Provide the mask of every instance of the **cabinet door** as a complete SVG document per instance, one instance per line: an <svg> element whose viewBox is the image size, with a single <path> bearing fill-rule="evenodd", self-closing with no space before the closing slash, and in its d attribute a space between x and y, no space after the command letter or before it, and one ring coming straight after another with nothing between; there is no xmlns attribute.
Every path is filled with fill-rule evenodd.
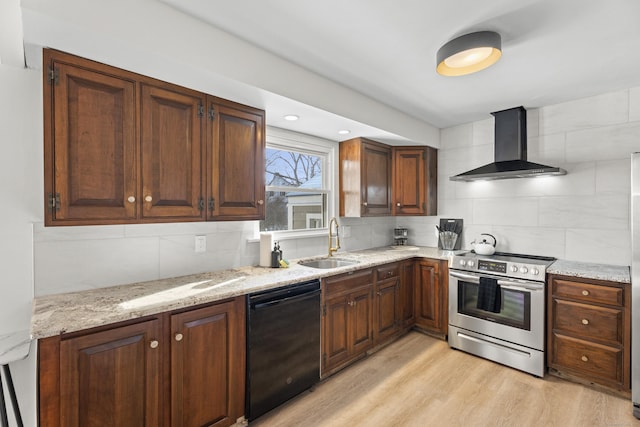
<svg viewBox="0 0 640 427"><path fill-rule="evenodd" d="M375 335L376 343L396 334L400 328L400 290L399 277L388 279L376 282L375 308L376 306L375 327Z"/></svg>
<svg viewBox="0 0 640 427"><path fill-rule="evenodd" d="M160 409L159 400L161 347L159 319L60 341L60 420L59 425L84 427L125 426L142 426L155 427L160 425Z"/></svg>
<svg viewBox="0 0 640 427"><path fill-rule="evenodd" d="M49 58L52 54L47 50L44 58L45 64L49 63L52 71L57 77L53 80L44 79L48 82L44 87L45 171L46 225L65 225L89 223L125 222L136 219L136 175L135 83L126 77L115 74L115 70L93 70Z"/></svg>
<svg viewBox="0 0 640 427"><path fill-rule="evenodd" d="M340 296L326 298L325 303L324 326L323 349L323 372L327 372L349 358L349 352L348 325L347 320L349 315L350 303L351 300L349 295L338 295Z"/></svg>
<svg viewBox="0 0 640 427"><path fill-rule="evenodd" d="M415 280L416 262L412 260L406 261L401 264L400 281L401 321L403 327L412 327L415 323Z"/></svg>
<svg viewBox="0 0 640 427"><path fill-rule="evenodd" d="M143 84L141 91L141 116L142 218L169 218L173 221L204 219L204 205L199 203L203 198L202 161L204 96L197 92L169 85L161 86Z"/></svg>
<svg viewBox="0 0 640 427"><path fill-rule="evenodd" d="M402 147L394 148L393 155L394 162L393 175L393 195L394 199L393 208L394 215L437 215L437 150L429 147Z"/></svg>
<svg viewBox="0 0 640 427"><path fill-rule="evenodd" d="M362 148L362 167L361 190L363 206L363 215L391 215L391 151L390 147L379 144L375 144L364 142Z"/></svg>
<svg viewBox="0 0 640 427"><path fill-rule="evenodd" d="M434 260L421 260L418 264L418 282L416 288L416 325L422 328L430 330L434 332L445 334L447 325L446 304L446 295L444 291L446 287L446 282L442 277L446 272L446 268L443 268L440 261Z"/></svg>
<svg viewBox="0 0 640 427"><path fill-rule="evenodd" d="M351 308L348 321L349 325L349 338L351 349L350 354L357 354L366 352L373 344L373 333L372 329L373 323L373 285L368 286L357 290L350 294L351 304Z"/></svg>
<svg viewBox="0 0 640 427"><path fill-rule="evenodd" d="M210 124L210 152L208 156L209 165L208 169L212 174L209 184L208 217L213 219L246 220L264 219L265 175L264 153L265 149L264 122L264 111L227 102L222 104L219 100L210 106L210 118L213 114L214 120Z"/></svg>
<svg viewBox="0 0 640 427"><path fill-rule="evenodd" d="M244 305L237 302L227 302L208 307L188 311L171 316L171 412L172 426L212 426L219 427L232 425L243 413L245 371L244 354Z"/></svg>

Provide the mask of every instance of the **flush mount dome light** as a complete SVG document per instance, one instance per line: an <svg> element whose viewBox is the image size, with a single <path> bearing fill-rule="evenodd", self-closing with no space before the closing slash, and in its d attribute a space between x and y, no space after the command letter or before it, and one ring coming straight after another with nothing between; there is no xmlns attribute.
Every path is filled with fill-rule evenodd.
<svg viewBox="0 0 640 427"><path fill-rule="evenodd" d="M489 31L482 31L463 35L448 42L439 49L437 53L437 72L442 75L447 76L457 76L469 74L482 70L496 63L501 58L501 37L498 33Z"/></svg>

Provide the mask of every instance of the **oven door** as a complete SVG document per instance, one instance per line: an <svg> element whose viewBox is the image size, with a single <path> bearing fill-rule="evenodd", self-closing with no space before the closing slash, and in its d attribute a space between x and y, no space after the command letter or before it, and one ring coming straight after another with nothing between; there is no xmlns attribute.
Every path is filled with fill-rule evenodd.
<svg viewBox="0 0 640 427"><path fill-rule="evenodd" d="M477 308L479 282L481 275L449 270L449 323L454 326L481 334L542 351L544 350L544 282L538 282L494 276L482 273L483 277L495 278L500 286L502 304L498 313L487 311Z"/></svg>

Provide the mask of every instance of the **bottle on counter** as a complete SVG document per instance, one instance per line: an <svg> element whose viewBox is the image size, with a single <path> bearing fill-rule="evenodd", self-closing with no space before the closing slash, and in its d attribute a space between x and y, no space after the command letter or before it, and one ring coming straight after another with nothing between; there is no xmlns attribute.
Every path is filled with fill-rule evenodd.
<svg viewBox="0 0 640 427"><path fill-rule="evenodd" d="M279 245L278 242L274 242L274 247L272 252L271 253L271 267L274 268L280 268L281 252L279 249Z"/></svg>

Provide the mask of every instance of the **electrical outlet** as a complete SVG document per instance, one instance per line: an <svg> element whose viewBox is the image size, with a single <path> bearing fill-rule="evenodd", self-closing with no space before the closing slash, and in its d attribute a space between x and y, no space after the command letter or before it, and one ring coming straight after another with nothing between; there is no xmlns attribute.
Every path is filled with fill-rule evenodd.
<svg viewBox="0 0 640 427"><path fill-rule="evenodd" d="M195 252L198 253L202 253L206 251L206 236L195 236Z"/></svg>

